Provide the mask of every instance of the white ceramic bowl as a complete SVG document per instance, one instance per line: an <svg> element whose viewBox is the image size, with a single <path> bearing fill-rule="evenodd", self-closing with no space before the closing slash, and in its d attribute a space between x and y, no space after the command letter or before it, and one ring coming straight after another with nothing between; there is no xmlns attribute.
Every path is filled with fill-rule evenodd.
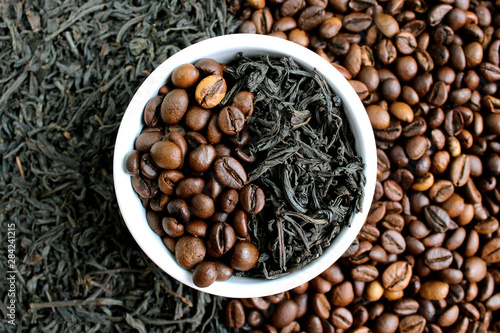
<svg viewBox="0 0 500 333"><path fill-rule="evenodd" d="M310 50L292 42L269 36L244 34L237 34L212 38L187 47L166 60L145 80L133 97L122 119L115 144L113 169L115 190L119 206L126 225L141 248L155 264L172 277L193 288L212 294L227 297L241 298L271 295L291 289L314 278L325 270L341 256L357 236L365 220L371 204L375 186L377 157L373 131L364 107L357 95L348 82L331 64ZM290 56L300 65L309 70L315 69L325 77L333 92L341 98L346 115L355 138L355 149L362 158L366 166L364 172L367 181L365 186L362 212L355 214L352 218L350 227L344 227L323 255L313 261L303 268L279 279L271 280L239 277L233 276L228 281L216 282L205 288L198 288L192 281L192 273L178 266L174 257L165 246L160 237L151 230L145 218L145 211L138 196L132 188L130 176L125 172L124 165L125 155L134 149L134 142L143 127L142 114L145 105L149 99L157 95L159 89L177 66L186 63L193 63L201 58L212 58L222 63L226 63L233 59L238 52L242 52L246 56L268 55L273 56Z"/></svg>

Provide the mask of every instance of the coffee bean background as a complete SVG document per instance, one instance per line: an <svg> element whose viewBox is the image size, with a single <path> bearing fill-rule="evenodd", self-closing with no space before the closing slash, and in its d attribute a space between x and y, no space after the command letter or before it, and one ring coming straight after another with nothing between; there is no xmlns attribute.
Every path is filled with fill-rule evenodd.
<svg viewBox="0 0 500 333"><path fill-rule="evenodd" d="M227 314L227 326L254 332L415 332L483 332L500 330L500 235L498 217L500 210L500 141L499 56L500 24L500 3L492 1L451 0L438 2L414 0L329 0L233 1L233 7L243 22L239 29L240 33L263 33L290 40L311 49L335 66L350 83L364 104L376 137L378 162L377 185L371 209L360 234L340 260L315 279L290 291L269 297L231 300Z"/></svg>

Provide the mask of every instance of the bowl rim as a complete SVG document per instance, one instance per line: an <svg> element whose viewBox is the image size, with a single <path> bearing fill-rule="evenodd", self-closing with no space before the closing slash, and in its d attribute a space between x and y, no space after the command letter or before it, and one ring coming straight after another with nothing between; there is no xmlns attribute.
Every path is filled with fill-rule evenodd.
<svg viewBox="0 0 500 333"><path fill-rule="evenodd" d="M189 287L214 295L233 298L261 297L278 293L292 289L316 277L338 260L355 239L364 223L371 205L375 188L377 159L375 140L372 127L364 107L358 96L347 80L327 61L309 49L293 42L270 36L250 34L234 34L210 38L191 45L179 51L160 64L143 82L132 97L122 118L115 142L113 161L113 176L115 193L121 215L132 236L145 254L164 272ZM362 203L362 211L350 216L351 222L350 227L343 227L330 246L322 255L309 263L305 267L280 278L271 280L233 276L228 281L217 281L205 288L198 287L192 281L192 273L179 267L173 255L164 245L160 237L153 232L147 223L144 209L139 198L132 188L129 175L124 171L124 158L134 148L133 143L143 126L142 113L145 103L158 92L159 87L163 85L173 69L184 63L192 63L202 58L232 59L240 51L246 56L256 56L263 53L272 56L290 56L301 66L309 70L315 69L322 74L333 92L340 97L351 130L358 133L362 137L355 137L355 149L358 155L362 157L365 164L364 173L366 181Z"/></svg>

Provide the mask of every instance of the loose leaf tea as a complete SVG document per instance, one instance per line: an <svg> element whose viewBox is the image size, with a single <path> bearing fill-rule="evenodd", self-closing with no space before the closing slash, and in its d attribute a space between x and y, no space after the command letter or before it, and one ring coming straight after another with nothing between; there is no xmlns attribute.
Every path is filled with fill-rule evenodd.
<svg viewBox="0 0 500 333"><path fill-rule="evenodd" d="M0 153L2 157L0 177L0 222L2 238L0 249L0 294L3 298L0 332L225 332L219 313L222 308L222 299L186 287L160 270L139 248L121 219L114 193L112 176L113 150L117 131L124 112L135 91L152 70L177 51L203 39L236 31L238 23L225 1L167 0L162 1L126 0L36 0L22 1L0 1ZM6 322L9 284L5 282L8 266L7 229L15 223L16 327Z"/></svg>
<svg viewBox="0 0 500 333"><path fill-rule="evenodd" d="M258 265L247 274L270 279L281 277L302 267L319 256L326 250L343 226L349 226L351 215L361 210L365 177L362 172L364 164L353 149L354 139L342 109L340 98L331 92L323 77L319 73L306 71L289 57L252 59L241 56L225 70L237 81L235 88L228 93L228 99L242 89L255 93L254 114L247 122L253 138L257 138L249 149L249 154L257 156L256 166L248 173L249 182L255 182L264 189L267 199L266 206L260 214L251 216L249 222L252 238L261 253Z"/></svg>

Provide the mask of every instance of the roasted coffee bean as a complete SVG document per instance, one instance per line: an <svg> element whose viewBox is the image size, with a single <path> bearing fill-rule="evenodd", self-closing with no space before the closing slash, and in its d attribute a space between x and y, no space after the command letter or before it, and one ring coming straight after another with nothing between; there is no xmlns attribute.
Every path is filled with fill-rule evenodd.
<svg viewBox="0 0 500 333"><path fill-rule="evenodd" d="M222 156L224 157L217 158L214 163L214 170L218 180L221 184L230 188L236 189L240 189L246 184L247 180L247 176L245 171L242 165L235 159L229 156Z"/></svg>
<svg viewBox="0 0 500 333"><path fill-rule="evenodd" d="M175 245L175 257L178 264L183 268L189 270L193 268L204 259L206 252L205 244L200 238L193 236L189 235L185 235L178 239Z"/></svg>
<svg viewBox="0 0 500 333"><path fill-rule="evenodd" d="M265 203L265 196L264 192L261 188L254 184L247 184L241 189L240 194L240 203L242 207L247 213L252 215L260 213L264 207Z"/></svg>
<svg viewBox="0 0 500 333"><path fill-rule="evenodd" d="M447 238L444 244L444 247L451 251L455 250L461 246L465 240L467 232L466 232L465 228L461 227L459 227L453 232L449 238Z"/></svg>
<svg viewBox="0 0 500 333"><path fill-rule="evenodd" d="M199 105L204 108L210 109L216 106L221 102L224 97L226 93L227 87L226 83L224 79L221 75L217 75L213 74L206 77L201 80L196 87L195 98ZM167 95L164 100L169 96ZM163 116L163 110L162 112L162 118Z"/></svg>
<svg viewBox="0 0 500 333"><path fill-rule="evenodd" d="M267 34L271 32L273 24L273 19L272 15L270 11L264 8L265 9L259 9L253 12L251 16L251 20L254 24L256 28L256 33L259 34Z"/></svg>
<svg viewBox="0 0 500 333"><path fill-rule="evenodd" d="M184 233L184 225L179 223L175 218L169 217L164 217L162 220L162 227L166 234L172 237L176 238L182 236Z"/></svg>
<svg viewBox="0 0 500 333"><path fill-rule="evenodd" d="M337 307L332 310L332 311L330 319L332 324L337 328L346 330L350 328L352 326L353 322L353 318L352 314L347 308L343 307Z"/></svg>
<svg viewBox="0 0 500 333"><path fill-rule="evenodd" d="M397 49L393 43L390 39L382 39L376 44L375 49L375 53L377 58L382 64L387 65L388 65L395 61L397 57Z"/></svg>
<svg viewBox="0 0 500 333"><path fill-rule="evenodd" d="M208 237L208 250L209 254L216 257L216 258L221 256L227 252L232 249L235 244L236 240L235 232L233 228L228 224L224 222L218 222L213 225L209 230ZM231 267L236 268L232 266L232 264Z"/></svg>
<svg viewBox="0 0 500 333"><path fill-rule="evenodd" d="M198 81L199 77L199 70L192 64L182 64L173 70L171 76L172 83L175 87L180 88L188 88L194 85Z"/></svg>
<svg viewBox="0 0 500 333"><path fill-rule="evenodd" d="M479 282L479 281L483 280L487 273L487 269L486 262L482 259L478 257L473 256L465 259L463 269L465 279L471 283Z"/></svg>
<svg viewBox="0 0 500 333"><path fill-rule="evenodd" d="M292 299L287 299L282 302L275 308L273 313L270 318L272 325L278 328L282 328L288 325L293 321L294 321L297 315L298 309L297 305Z"/></svg>
<svg viewBox="0 0 500 333"><path fill-rule="evenodd" d="M189 102L188 92L184 89L174 89L167 94L163 99L161 106L161 117L163 121L166 125L174 125L180 122L180 121L184 116L187 110Z"/></svg>
<svg viewBox="0 0 500 333"><path fill-rule="evenodd" d="M201 219L207 219L211 217L215 212L215 208L213 200L207 194L197 193L191 198L189 207L193 215Z"/></svg>
<svg viewBox="0 0 500 333"><path fill-rule="evenodd" d="M199 106L193 105L187 111L184 117L184 122L188 128L194 131L199 131L203 129L208 123L212 115L211 110L205 109Z"/></svg>
<svg viewBox="0 0 500 333"><path fill-rule="evenodd" d="M221 194L219 198L219 207L221 211L227 214L230 214L235 208L239 201L239 195L237 191L233 189L229 189L222 193Z"/></svg>
<svg viewBox="0 0 500 333"><path fill-rule="evenodd" d="M264 319L262 314L258 311L257 310L253 310L249 312L247 317L246 319L248 323L250 326L255 327L259 326L262 324L263 320Z"/></svg>
<svg viewBox="0 0 500 333"><path fill-rule="evenodd" d="M205 180L200 177L195 177L191 178L184 178L180 180L175 188L175 195L180 198L187 199L198 193L202 193L205 187Z"/></svg>
<svg viewBox="0 0 500 333"><path fill-rule="evenodd" d="M146 153L140 157L139 168L140 171L142 175L148 177L146 178L155 179L158 177L159 172L158 168L151 158L150 154Z"/></svg>
<svg viewBox="0 0 500 333"><path fill-rule="evenodd" d="M386 182L385 180L383 187L385 196L390 200L395 201L399 201L401 200L403 195L403 191L399 185L399 184L392 180L387 180Z"/></svg>
<svg viewBox="0 0 500 333"><path fill-rule="evenodd" d="M469 156L465 154L461 154L456 158L451 161L449 170L450 175L450 179L454 186L460 187L465 185L469 178L470 174L470 161Z"/></svg>
<svg viewBox="0 0 500 333"><path fill-rule="evenodd" d="M402 316L411 315L417 313L417 312L419 308L419 304L416 300L409 298L401 298L403 299L396 300L393 304L393 310L395 314Z"/></svg>
<svg viewBox="0 0 500 333"><path fill-rule="evenodd" d="M381 243L384 248L388 253L399 254L403 253L406 248L406 243L403 236L398 232L394 230L386 230L381 236Z"/></svg>
<svg viewBox="0 0 500 333"><path fill-rule="evenodd" d="M174 194L174 190L176 185L180 180L184 179L184 176L180 171L176 170L165 170L159 175L158 180L158 186L160 190L164 193L168 195L170 195Z"/></svg>
<svg viewBox="0 0 500 333"><path fill-rule="evenodd" d="M491 239L483 246L481 253L481 258L490 264L500 262L500 237L496 237Z"/></svg>
<svg viewBox="0 0 500 333"><path fill-rule="evenodd" d="M379 14L374 15L374 22L377 27L383 35L384 34L387 38L391 38L395 36L399 31L399 25L395 18L392 16L387 14L381 13L377 13Z"/></svg>
<svg viewBox="0 0 500 333"><path fill-rule="evenodd" d="M435 181L431 188L429 190L429 198L434 201L438 203L441 203L449 199L454 192L454 187L451 181L447 180L440 179L440 180Z"/></svg>
<svg viewBox="0 0 500 333"><path fill-rule="evenodd" d="M450 219L448 214L445 210L438 206L432 205L428 205L430 206L424 207L424 212L425 220L427 224L433 231L438 232L443 232L447 230L450 224Z"/></svg>
<svg viewBox="0 0 500 333"><path fill-rule="evenodd" d="M164 169L176 169L180 167L182 162L182 152L180 148L175 143L168 141L158 141L152 145L150 153L151 157L156 165Z"/></svg>
<svg viewBox="0 0 500 333"><path fill-rule="evenodd" d="M316 293L311 296L311 301L310 299L312 309L315 314L320 318L325 319L329 319L330 315L331 306L325 294L320 293Z"/></svg>
<svg viewBox="0 0 500 333"><path fill-rule="evenodd" d="M435 301L440 300L444 300L448 294L449 290L449 285L445 282L434 280L430 280L423 283L422 284L419 294L423 299L428 300L433 300Z"/></svg>
<svg viewBox="0 0 500 333"><path fill-rule="evenodd" d="M457 321L460 311L459 307L456 304L448 308L436 318L436 324L440 326L441 327L447 327L451 326Z"/></svg>
<svg viewBox="0 0 500 333"><path fill-rule="evenodd" d="M250 269L255 266L259 257L259 252L255 245L248 241L242 240L244 241L237 241L233 248L233 252L231 257L230 264L232 268L241 271L246 271Z"/></svg>
<svg viewBox="0 0 500 333"><path fill-rule="evenodd" d="M354 297L354 292L352 283L349 281L344 281L333 288L330 301L333 306L344 307L348 305L353 301Z"/></svg>
<svg viewBox="0 0 500 333"><path fill-rule="evenodd" d="M319 7L315 5L308 7L301 12L298 19L298 24L299 28L305 31L309 31L317 27L324 21L325 17L325 13L324 8Z"/></svg>
<svg viewBox="0 0 500 333"><path fill-rule="evenodd" d="M396 261L388 266L384 271L382 275L382 284L385 289L391 291L400 291L405 289L408 285L410 281L412 274L412 268L407 262L403 261Z"/></svg>
<svg viewBox="0 0 500 333"><path fill-rule="evenodd" d="M232 214L232 225L234 229L237 236L242 237L244 238L248 236L248 220L247 215L244 211L240 209L236 209Z"/></svg>
<svg viewBox="0 0 500 333"><path fill-rule="evenodd" d="M230 136L235 135L242 130L245 123L245 116L237 107L233 106L227 106L222 109L219 113L218 118L218 126L220 130L225 134Z"/></svg>
<svg viewBox="0 0 500 333"><path fill-rule="evenodd" d="M365 30L371 25L372 21L373 20L371 16L365 13L357 13L355 12L344 16L343 21L343 26L346 30L357 33Z"/></svg>
<svg viewBox="0 0 500 333"><path fill-rule="evenodd" d="M194 220L196 221L191 221L186 224L185 226L185 230L194 236L203 237L205 237L208 229L207 223L201 220Z"/></svg>
<svg viewBox="0 0 500 333"><path fill-rule="evenodd" d="M328 281L335 284L341 283L344 279L345 278L341 268L339 264L338 263L334 263L322 273L321 272L321 277L322 277ZM353 244L359 244L356 240ZM353 248L357 247L358 246L354 246Z"/></svg>
<svg viewBox="0 0 500 333"><path fill-rule="evenodd" d="M447 249L440 247L432 247L424 253L424 261L427 266L432 270L438 271L446 268L450 266L453 260L452 252Z"/></svg>
<svg viewBox="0 0 500 333"><path fill-rule="evenodd" d="M352 268L351 273L352 278L357 281L366 282L370 282L374 280L378 277L379 273L376 267L372 265L359 265Z"/></svg>
<svg viewBox="0 0 500 333"><path fill-rule="evenodd" d="M226 312L225 310L226 318L226 324L231 328L242 328L245 323L245 313L243 305L239 300L233 299L229 301L226 307Z"/></svg>
<svg viewBox="0 0 500 333"><path fill-rule="evenodd" d="M221 65L216 61L212 59L208 58L202 58L194 63L194 66L199 70L201 74L205 76L214 75L223 75L223 70Z"/></svg>
<svg viewBox="0 0 500 333"><path fill-rule="evenodd" d="M163 96L156 96L152 98L146 103L143 113L143 117L144 123L148 126L152 127L157 126L160 118L160 112L161 114L160 108L163 100Z"/></svg>
<svg viewBox="0 0 500 333"><path fill-rule="evenodd" d="M209 287L212 283L216 281L218 275L217 268L214 262L210 261L203 261L196 265L193 271L193 282L196 286L201 287Z"/></svg>
<svg viewBox="0 0 500 333"><path fill-rule="evenodd" d="M169 214L176 218L180 221L184 223L186 223L190 220L191 214L187 204L186 203L183 199L176 198L169 201L167 205L167 210Z"/></svg>
<svg viewBox="0 0 500 333"><path fill-rule="evenodd" d="M160 236L164 236L165 234L164 229L163 231L162 223L160 215L155 212L151 210L147 210L146 213L146 219L148 223L148 224L153 231Z"/></svg>
<svg viewBox="0 0 500 333"><path fill-rule="evenodd" d="M310 281L309 285L317 292L321 294L325 294L331 290L333 284L329 281L325 279L320 276L316 277Z"/></svg>
<svg viewBox="0 0 500 333"><path fill-rule="evenodd" d="M374 326L374 332L377 333L395 333L399 326L399 318L397 315L387 312L382 314L376 319Z"/></svg>

